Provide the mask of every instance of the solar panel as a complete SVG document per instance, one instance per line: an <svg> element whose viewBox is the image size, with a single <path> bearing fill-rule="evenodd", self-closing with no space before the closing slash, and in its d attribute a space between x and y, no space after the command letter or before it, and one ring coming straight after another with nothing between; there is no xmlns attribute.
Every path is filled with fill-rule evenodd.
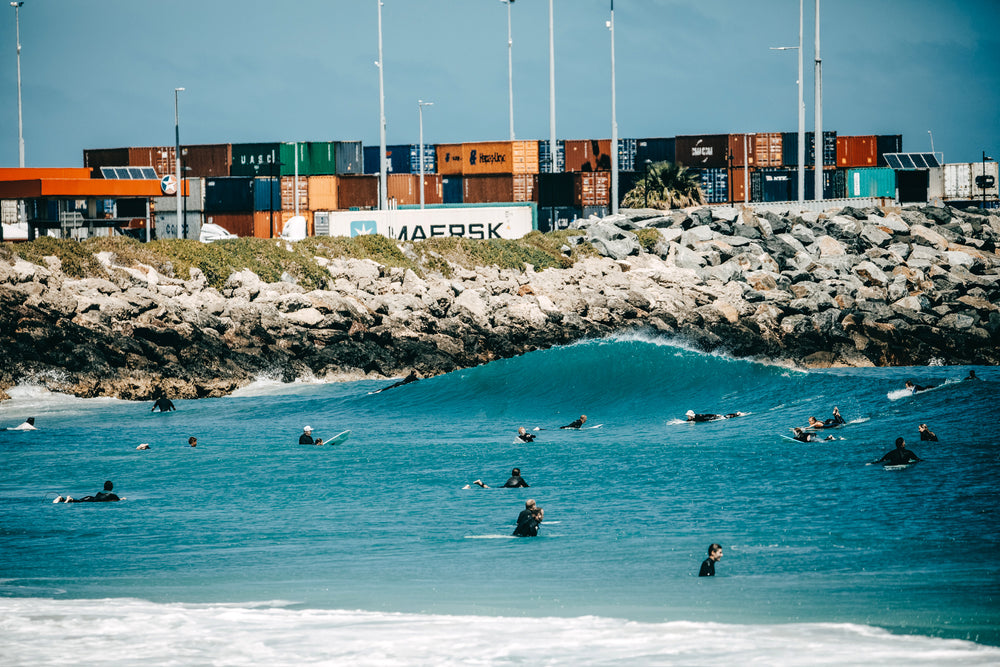
<svg viewBox="0 0 1000 667"><path fill-rule="evenodd" d="M154 168L149 166L142 166L138 167L100 167L101 176L106 179L127 180L158 180L159 178Z"/></svg>
<svg viewBox="0 0 1000 667"><path fill-rule="evenodd" d="M142 179L143 177L142 173L142 169L138 167L131 167L127 169L128 175L130 179Z"/></svg>
<svg viewBox="0 0 1000 667"><path fill-rule="evenodd" d="M142 174L143 174L142 178L149 180L156 180L159 178L154 168L152 167L141 167Z"/></svg>
<svg viewBox="0 0 1000 667"><path fill-rule="evenodd" d="M934 153L884 153L883 157L890 168L901 170L924 170L941 166Z"/></svg>

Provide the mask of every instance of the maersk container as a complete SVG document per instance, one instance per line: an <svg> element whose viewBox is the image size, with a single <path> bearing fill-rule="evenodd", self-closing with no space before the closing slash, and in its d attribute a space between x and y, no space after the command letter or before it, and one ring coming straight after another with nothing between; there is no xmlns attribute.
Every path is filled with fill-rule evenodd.
<svg viewBox="0 0 1000 667"><path fill-rule="evenodd" d="M699 173L701 189L707 203L723 203L728 202L728 176L727 169L723 168L706 168L695 170Z"/></svg>
<svg viewBox="0 0 1000 667"><path fill-rule="evenodd" d="M847 170L846 177L847 198L870 197L876 197L895 198L897 185L895 170L888 168L873 167L871 168L852 168Z"/></svg>
<svg viewBox="0 0 1000 667"><path fill-rule="evenodd" d="M644 172L647 159L652 164L663 162L668 162L672 164L676 162L676 141L672 136L665 138L644 138L636 140L636 152L635 171Z"/></svg>
<svg viewBox="0 0 1000 667"><path fill-rule="evenodd" d="M363 174L363 156L362 143L359 141L338 141L332 142L335 149L335 172L338 175L355 174ZM312 173L318 175L317 171Z"/></svg>
<svg viewBox="0 0 1000 667"><path fill-rule="evenodd" d="M700 169L727 166L729 134L717 134L715 135L699 135L679 136L675 138L676 164Z"/></svg>
<svg viewBox="0 0 1000 667"><path fill-rule="evenodd" d="M544 174L552 173L551 163L551 142L548 140L538 140L539 169L539 173ZM560 173L565 171L565 142L562 140L557 140L556 145L556 173Z"/></svg>
<svg viewBox="0 0 1000 667"><path fill-rule="evenodd" d="M898 153L902 152L902 135L876 135L876 150L877 162L876 166L883 167L889 166L884 157L885 153Z"/></svg>

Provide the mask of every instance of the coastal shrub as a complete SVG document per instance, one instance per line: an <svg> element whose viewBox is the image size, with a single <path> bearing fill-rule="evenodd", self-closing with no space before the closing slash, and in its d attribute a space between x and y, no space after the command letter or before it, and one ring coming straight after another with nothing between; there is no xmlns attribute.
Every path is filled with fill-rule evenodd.
<svg viewBox="0 0 1000 667"><path fill-rule="evenodd" d="M655 245L662 240L662 236L657 228L644 228L636 231L637 238L641 246L645 252L653 252Z"/></svg>
<svg viewBox="0 0 1000 667"><path fill-rule="evenodd" d="M354 237L311 237L298 242L294 245L303 252L328 259L343 258L370 259L384 266L408 268L417 271L419 267L402 252L395 240L379 235L361 235Z"/></svg>
<svg viewBox="0 0 1000 667"><path fill-rule="evenodd" d="M99 262L91 251L75 240L67 239L58 239L48 236L39 236L34 241L26 243L12 244L13 251L24 260L41 266L45 266L43 258L47 256L55 256L60 260L63 273L73 278L84 278L103 274L103 270Z"/></svg>
<svg viewBox="0 0 1000 667"><path fill-rule="evenodd" d="M131 237L125 236L114 236L112 237L93 237L82 242L83 248L94 254L109 252L114 256L114 262L119 265L133 267L139 264L143 264L151 266L161 274L172 276L173 268L168 259L160 253L154 251L150 244L143 243Z"/></svg>

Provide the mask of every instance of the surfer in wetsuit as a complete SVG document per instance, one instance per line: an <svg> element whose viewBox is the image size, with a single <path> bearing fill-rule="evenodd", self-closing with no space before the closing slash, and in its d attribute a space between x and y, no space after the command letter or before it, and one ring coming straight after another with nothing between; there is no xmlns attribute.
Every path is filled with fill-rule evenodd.
<svg viewBox="0 0 1000 667"><path fill-rule="evenodd" d="M721 545L714 543L708 547L708 557L702 562L698 577L709 576L715 576L715 563L722 558L723 553Z"/></svg>
<svg viewBox="0 0 1000 667"><path fill-rule="evenodd" d="M536 435L527 432L526 427L519 427L518 432L517 438L523 442L531 442L536 439Z"/></svg>
<svg viewBox="0 0 1000 667"><path fill-rule="evenodd" d="M561 426L560 429L580 429L587 420L587 415L581 415L580 418L574 421L567 425Z"/></svg>
<svg viewBox="0 0 1000 667"><path fill-rule="evenodd" d="M685 415L686 417L686 421L695 422L705 422L742 416L745 413L739 412L731 413L723 415L715 414L711 413L697 414L692 410L688 410Z"/></svg>
<svg viewBox="0 0 1000 667"><path fill-rule="evenodd" d="M980 379L976 376L976 374L974 370L970 370L968 376L963 380L976 380Z"/></svg>
<svg viewBox="0 0 1000 667"><path fill-rule="evenodd" d="M156 400L151 411L155 411L158 409L162 412L172 411L176 409L173 403L169 399L162 395L160 395Z"/></svg>
<svg viewBox="0 0 1000 667"><path fill-rule="evenodd" d="M511 477L504 483L503 488L528 488L529 484L521 477L520 468L513 468L511 472Z"/></svg>
<svg viewBox="0 0 1000 667"><path fill-rule="evenodd" d="M920 424L918 428L920 435L920 441L931 441L938 442L938 437L930 430L926 424Z"/></svg>
<svg viewBox="0 0 1000 667"><path fill-rule="evenodd" d="M315 443L311 435L312 430L311 426L307 425L303 427L303 432L299 438L299 444L307 444L311 445Z"/></svg>
<svg viewBox="0 0 1000 667"><path fill-rule="evenodd" d="M833 440L834 436L830 435L823 439L819 438L817 434L806 431L804 429L795 427L791 429L793 433L793 439L802 442L817 442L823 440Z"/></svg>
<svg viewBox="0 0 1000 667"><path fill-rule="evenodd" d="M926 385L928 386L915 385L913 382L909 380L905 382L905 388L909 390L911 393L915 393L924 391L935 388L937 385Z"/></svg>
<svg viewBox="0 0 1000 667"><path fill-rule="evenodd" d="M373 393L378 393L407 384L414 382L421 379L419 375L415 370L411 370L409 374L402 380L390 385L377 390Z"/></svg>
<svg viewBox="0 0 1000 667"><path fill-rule="evenodd" d="M517 518L517 525L512 534L515 536L537 536L539 526L543 520L543 508L537 507L534 499L528 499L525 504L525 509L520 512Z"/></svg>
<svg viewBox="0 0 1000 667"><path fill-rule="evenodd" d="M37 429L34 425L35 421L35 417L29 417L26 421L19 425L15 427L11 427L6 430L16 431L37 430Z"/></svg>
<svg viewBox="0 0 1000 667"><path fill-rule="evenodd" d="M893 466L900 465L905 465L922 460L905 447L905 440L902 436L895 440L896 447L874 463L882 463Z"/></svg>
<svg viewBox="0 0 1000 667"><path fill-rule="evenodd" d="M102 491L93 496L88 496L78 499L74 499L70 496L65 497L59 496L52 502L56 503L65 502L67 503L88 502L103 502L118 501L123 500L113 492L113 483L109 480L104 483Z"/></svg>

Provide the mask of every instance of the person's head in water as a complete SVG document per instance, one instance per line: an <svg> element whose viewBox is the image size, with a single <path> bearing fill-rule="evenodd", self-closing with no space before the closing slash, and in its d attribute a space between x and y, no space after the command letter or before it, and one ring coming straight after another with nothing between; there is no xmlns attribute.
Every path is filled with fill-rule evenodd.
<svg viewBox="0 0 1000 667"><path fill-rule="evenodd" d="M695 417L696 413L692 410L688 410L685 414L686 414L686 417L690 419Z"/></svg>
<svg viewBox="0 0 1000 667"><path fill-rule="evenodd" d="M197 438L193 436L191 438L190 436L188 442L190 447L196 447L197 445Z"/></svg>
<svg viewBox="0 0 1000 667"><path fill-rule="evenodd" d="M113 485L112 481L109 480L104 483L103 491L109 491L109 492L113 490Z"/></svg>
<svg viewBox="0 0 1000 667"><path fill-rule="evenodd" d="M524 435L527 433L526 428L522 426L523 427L519 427L518 432L519 435Z"/></svg>
<svg viewBox="0 0 1000 667"><path fill-rule="evenodd" d="M303 427L303 432L307 434L311 434L312 428L311 430L311 426L307 425Z"/></svg>
<svg viewBox="0 0 1000 667"><path fill-rule="evenodd" d="M978 379L974 370L970 370L967 379Z"/></svg>
<svg viewBox="0 0 1000 667"><path fill-rule="evenodd" d="M526 509L531 510L537 509L536 508L535 499L528 499L525 504Z"/></svg>
<svg viewBox="0 0 1000 667"><path fill-rule="evenodd" d="M905 382L905 387L909 389L913 389L914 387L914 383L911 381L909 380Z"/></svg>
<svg viewBox="0 0 1000 667"><path fill-rule="evenodd" d="M708 558L714 562L716 562L722 558L723 552L721 545L716 543L712 543L708 548Z"/></svg>
<svg viewBox="0 0 1000 667"><path fill-rule="evenodd" d="M905 446L905 439L902 437L898 437L895 442L896 448L899 449L903 449Z"/></svg>
<svg viewBox="0 0 1000 667"><path fill-rule="evenodd" d="M822 425L823 423L815 417L811 415L808 419L809 425L812 426Z"/></svg>
<svg viewBox="0 0 1000 667"><path fill-rule="evenodd" d="M512 469L511 474L512 476L516 477L520 476L521 472L520 469L516 467Z"/></svg>
<svg viewBox="0 0 1000 667"><path fill-rule="evenodd" d="M587 417L586 415L582 415L581 414L580 419L581 424L586 422L587 421Z"/></svg>
<svg viewBox="0 0 1000 667"><path fill-rule="evenodd" d="M34 425L35 421L35 419L34 417L30 417L25 421L30 425Z"/></svg>

